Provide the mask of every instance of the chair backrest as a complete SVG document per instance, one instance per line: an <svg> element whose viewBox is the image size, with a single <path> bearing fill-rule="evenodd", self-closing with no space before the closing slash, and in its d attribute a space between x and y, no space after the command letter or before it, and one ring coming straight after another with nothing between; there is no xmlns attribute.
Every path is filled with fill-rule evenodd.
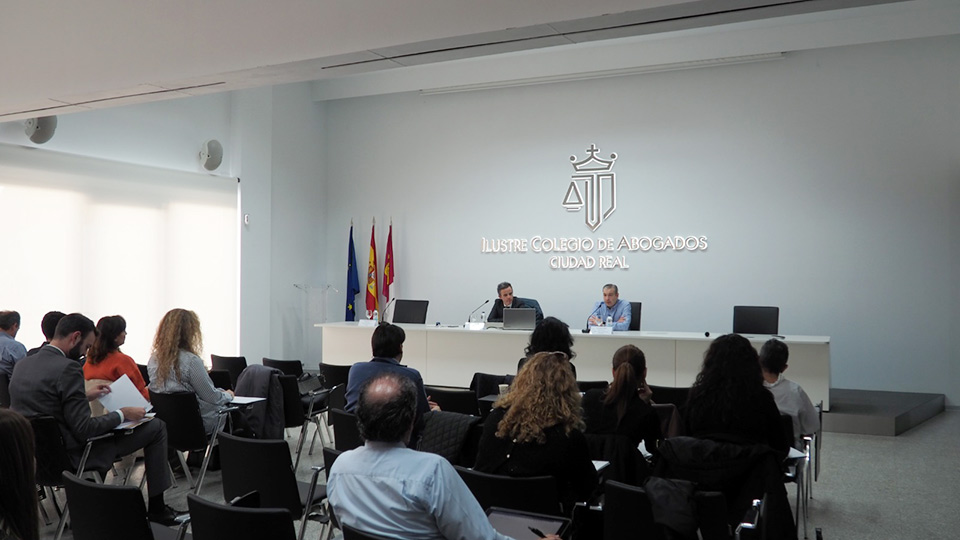
<svg viewBox="0 0 960 540"><path fill-rule="evenodd" d="M642 538L654 540L665 539L663 531L654 521L652 509L646 493L642 488L621 483L616 481L609 480L605 482L603 512L605 540L621 540L625 538Z"/></svg>
<svg viewBox="0 0 960 540"><path fill-rule="evenodd" d="M680 410L686 403L690 388L688 387L670 387L650 385L649 386L653 392L653 400L657 403L669 403L674 404Z"/></svg>
<svg viewBox="0 0 960 540"><path fill-rule="evenodd" d="M137 364L138 370L139 370L144 381L145 385L149 385L150 381L148 366L143 364Z"/></svg>
<svg viewBox="0 0 960 540"><path fill-rule="evenodd" d="M9 383L9 379L8 374L0 373L0 407L4 408L8 408L10 405Z"/></svg>
<svg viewBox="0 0 960 540"><path fill-rule="evenodd" d="M72 532L74 540L154 540L146 514L146 509L141 491L135 487L101 484L81 480L69 472L64 472L63 478L70 515Z"/></svg>
<svg viewBox="0 0 960 540"><path fill-rule="evenodd" d="M355 415L340 409L335 409L331 408L328 413L330 421L334 428L335 449L343 451L350 450L363 445L363 440L360 434Z"/></svg>
<svg viewBox="0 0 960 540"><path fill-rule="evenodd" d="M483 473L462 467L456 466L457 471L484 510L493 507L497 507L558 516L562 513L556 479L551 476L523 477L513 477Z"/></svg>
<svg viewBox="0 0 960 540"><path fill-rule="evenodd" d="M454 412L468 415L479 416L479 411L476 393L468 388L451 387L443 386L424 386L425 392L431 399L439 405L442 411Z"/></svg>
<svg viewBox="0 0 960 540"><path fill-rule="evenodd" d="M684 434L683 424L679 414L679 408L675 405L671 403L654 403L652 406L659 419L661 435L665 438L679 436Z"/></svg>
<svg viewBox="0 0 960 540"><path fill-rule="evenodd" d="M288 510L281 508L252 508L222 505L204 499L194 494L188 494L187 503L191 519L192 535L195 540L259 540L268 538L272 540L292 540L296 538L293 519Z"/></svg>
<svg viewBox="0 0 960 540"><path fill-rule="evenodd" d="M343 410L346 406L346 400L345 396L346 388L346 383L341 383L332 388L328 396L328 404L329 408L334 409L334 408Z"/></svg>
<svg viewBox="0 0 960 540"><path fill-rule="evenodd" d="M58 422L53 416L37 416L29 419L34 433L36 453L36 482L43 486L62 486L62 474L66 471L73 471L74 469L64 443Z"/></svg>
<svg viewBox="0 0 960 540"><path fill-rule="evenodd" d="M462 459L465 443L473 425L478 423L482 420L477 416L443 410L427 412L423 417L424 423L419 444L418 450L441 455L454 465L468 463ZM471 466L475 461L470 461Z"/></svg>
<svg viewBox="0 0 960 540"><path fill-rule="evenodd" d="M345 525L341 525L341 529L343 533L343 540L390 540L390 537L385 537L361 531L358 529Z"/></svg>
<svg viewBox="0 0 960 540"><path fill-rule="evenodd" d="M328 478L333 465L336 460L343 452L334 448L324 446L322 450L323 462L326 472Z"/></svg>
<svg viewBox="0 0 960 540"><path fill-rule="evenodd" d="M222 389L231 390L235 390L235 382L232 380L228 371L220 369L213 369L207 372L211 380L215 387Z"/></svg>
<svg viewBox="0 0 960 540"><path fill-rule="evenodd" d="M302 426L305 420L305 417L297 382L297 378L291 375L280 375L278 378L282 390L283 396L284 427L293 427Z"/></svg>
<svg viewBox="0 0 960 540"><path fill-rule="evenodd" d="M631 302L631 321L628 330L633 331L640 331L641 322L642 302Z"/></svg>
<svg viewBox="0 0 960 540"><path fill-rule="evenodd" d="M577 381L578 386L580 392L584 393L588 391L593 389L597 389L606 390L609 386L609 382L605 381Z"/></svg>
<svg viewBox="0 0 960 540"><path fill-rule="evenodd" d="M324 383L324 388L333 388L338 385L347 383L349 371L352 366L334 365L333 364L321 363L319 366L319 370Z"/></svg>
<svg viewBox="0 0 960 540"><path fill-rule="evenodd" d="M192 392L161 393L150 390L151 403L156 414L166 425L168 447L176 450L185 451L204 449L209 442L204 427L196 395Z"/></svg>
<svg viewBox="0 0 960 540"><path fill-rule="evenodd" d="M219 437L223 498L228 501L236 497L244 495L254 490L260 492L261 506L265 508L284 508L290 512L292 516L299 516L303 510L297 482L292 466L290 449L286 440L261 440L240 438L223 432Z"/></svg>
<svg viewBox="0 0 960 540"><path fill-rule="evenodd" d="M303 372L303 363L299 360L280 360L263 357L262 362L264 366L277 369L288 375L292 375L298 378Z"/></svg>
<svg viewBox="0 0 960 540"><path fill-rule="evenodd" d="M247 362L245 356L222 356L211 354L212 369L217 370L225 370L229 372L232 388L236 388L237 380L240 374L247 366Z"/></svg>

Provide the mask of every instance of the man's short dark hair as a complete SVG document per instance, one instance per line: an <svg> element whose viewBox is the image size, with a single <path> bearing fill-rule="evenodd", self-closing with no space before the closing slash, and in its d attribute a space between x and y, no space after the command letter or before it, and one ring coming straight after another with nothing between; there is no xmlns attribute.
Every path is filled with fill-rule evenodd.
<svg viewBox="0 0 960 540"><path fill-rule="evenodd" d="M497 285L497 295L499 296L501 291L507 288L512 288L512 285L508 282L504 281Z"/></svg>
<svg viewBox="0 0 960 540"><path fill-rule="evenodd" d="M618 287L617 285L610 283L606 284L602 287L602 290L606 290L611 289L613 290L615 294L619 295Z"/></svg>
<svg viewBox="0 0 960 540"><path fill-rule="evenodd" d="M415 419L417 408L417 386L406 376L388 372L376 376L368 380L361 388L356 412L360 434L364 440L387 442L403 442ZM379 386L376 390L372 390L374 386Z"/></svg>
<svg viewBox="0 0 960 540"><path fill-rule="evenodd" d="M92 320L79 313L72 313L61 318L56 327L54 335L54 339L61 339L67 337L78 330L81 334L81 338L85 338L90 332L96 332L96 327Z"/></svg>
<svg viewBox="0 0 960 540"><path fill-rule="evenodd" d="M20 324L21 320L20 314L15 311L0 311L0 330L9 330L15 325Z"/></svg>
<svg viewBox="0 0 960 540"><path fill-rule="evenodd" d="M52 311L45 314L41 322L41 330L47 341L49 341L54 338L55 332L58 324L61 319L67 315L65 313L58 311Z"/></svg>
<svg viewBox="0 0 960 540"><path fill-rule="evenodd" d="M374 331L371 339L372 353L374 357L387 358L396 358L402 353L402 345L405 340L405 331L400 327L383 321Z"/></svg>
<svg viewBox="0 0 960 540"><path fill-rule="evenodd" d="M781 374L786 367L789 354L788 346L783 342L777 339L773 338L765 342L760 351L759 356L761 367L768 372L774 374Z"/></svg>

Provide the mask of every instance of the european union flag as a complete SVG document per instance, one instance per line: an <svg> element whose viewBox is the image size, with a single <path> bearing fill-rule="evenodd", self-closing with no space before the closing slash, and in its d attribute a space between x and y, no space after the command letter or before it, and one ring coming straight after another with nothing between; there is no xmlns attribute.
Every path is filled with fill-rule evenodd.
<svg viewBox="0 0 960 540"><path fill-rule="evenodd" d="M356 321L355 301L355 297L361 291L356 265L355 247L353 237L353 226L351 225L349 236L349 243L346 296L345 315L345 321Z"/></svg>

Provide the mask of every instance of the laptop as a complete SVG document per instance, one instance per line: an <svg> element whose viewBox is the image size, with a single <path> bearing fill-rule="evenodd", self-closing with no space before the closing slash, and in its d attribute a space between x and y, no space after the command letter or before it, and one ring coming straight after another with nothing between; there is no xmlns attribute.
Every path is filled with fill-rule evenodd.
<svg viewBox="0 0 960 540"><path fill-rule="evenodd" d="M739 334L747 334L778 335L778 330L779 308L767 306L734 306L733 319L733 332Z"/></svg>
<svg viewBox="0 0 960 540"><path fill-rule="evenodd" d="M533 308L505 308L503 311L503 329L508 330L533 330L536 325L536 310Z"/></svg>
<svg viewBox="0 0 960 540"><path fill-rule="evenodd" d="M411 300L397 299L394 307L392 321L394 323L425 324L429 300Z"/></svg>

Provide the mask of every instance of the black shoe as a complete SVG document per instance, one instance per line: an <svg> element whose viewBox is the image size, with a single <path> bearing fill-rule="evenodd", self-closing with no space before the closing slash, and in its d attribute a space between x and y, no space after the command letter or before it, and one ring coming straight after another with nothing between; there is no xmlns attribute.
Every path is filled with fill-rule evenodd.
<svg viewBox="0 0 960 540"><path fill-rule="evenodd" d="M176 511L168 505L164 505L163 509L158 512L148 512L147 517L149 521L161 524L167 526L178 526L182 520L182 516L186 515L186 513L180 513Z"/></svg>

